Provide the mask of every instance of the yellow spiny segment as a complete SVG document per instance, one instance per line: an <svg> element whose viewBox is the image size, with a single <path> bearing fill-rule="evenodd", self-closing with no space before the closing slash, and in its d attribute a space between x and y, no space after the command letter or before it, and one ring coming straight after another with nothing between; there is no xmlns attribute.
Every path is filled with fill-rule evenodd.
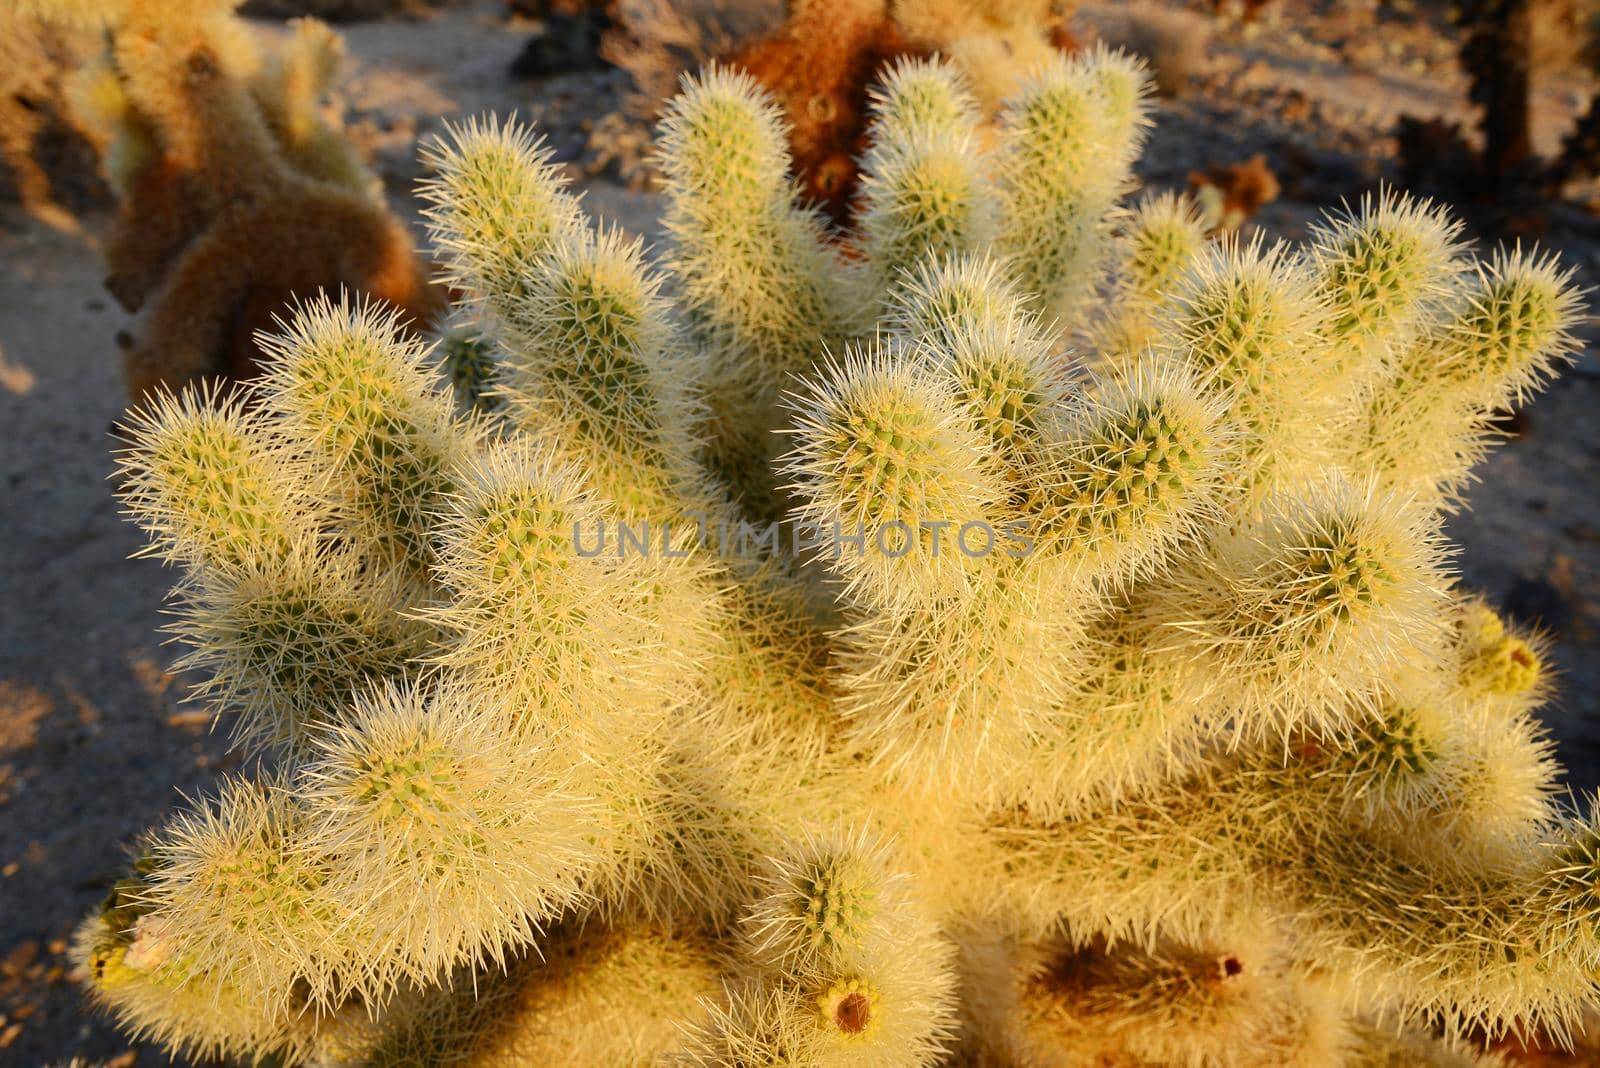
<svg viewBox="0 0 1600 1068"><path fill-rule="evenodd" d="M950 70L932 62L906 60L886 73L881 88L872 89L874 142L862 162L863 176L861 218L862 242L881 299L890 298L922 262L986 250L996 233L998 208L977 147L978 127L975 104Z"/></svg>
<svg viewBox="0 0 1600 1068"><path fill-rule="evenodd" d="M1551 876L1525 851L1518 863L1455 868L1441 857L1425 864L1361 833L1326 833L1284 885L1304 906L1300 953L1358 979L1369 996L1403 1008L1411 1020L1437 1019L1455 1034L1480 1025L1497 1035L1514 1026L1563 1026L1579 1004L1594 995L1587 965L1564 945L1571 916L1560 875ZM1555 872L1571 871L1558 851L1552 860ZM1373 926L1365 917L1383 914L1390 922ZM1351 869L1367 873L1360 881L1347 878ZM1504 1010L1513 1003L1523 1010L1514 1016Z"/></svg>
<svg viewBox="0 0 1600 1068"><path fill-rule="evenodd" d="M963 550L959 540L963 529L988 532L999 491L985 443L963 420L948 384L890 347L851 353L828 368L826 378L806 384L804 395L797 400L796 446L785 461L800 503L795 516L817 530L826 563L866 602L876 604L927 603L957 595L987 557Z"/></svg>
<svg viewBox="0 0 1600 1068"><path fill-rule="evenodd" d="M1569 271L1561 271L1552 259L1518 252L1497 254L1465 288L1449 315L1443 315L1401 352L1393 371L1376 387L1353 433L1353 465L1376 471L1397 488L1453 506L1458 503L1472 470L1501 435L1492 422L1495 409L1521 403L1569 357L1575 343L1570 331L1582 299Z"/></svg>
<svg viewBox="0 0 1600 1068"><path fill-rule="evenodd" d="M564 757L536 732L518 731L496 695L459 687L410 683L377 688L359 697L342 724L317 739L315 752L299 772L296 789L307 805L305 836L329 862L328 893L348 926L370 934L353 942L350 988L364 999L380 998L399 981L425 983L442 979L457 967L503 961L508 950L531 942L538 924L577 902L582 877L599 859L590 841L593 807Z"/></svg>
<svg viewBox="0 0 1600 1068"><path fill-rule="evenodd" d="M685 84L686 92L672 103L668 121L659 134L665 163L673 177L685 184L684 193L703 189L742 208L762 208L784 181L788 158L778 109L749 75L715 66ZM686 210L709 211L712 205L684 203Z"/></svg>
<svg viewBox="0 0 1600 1068"><path fill-rule="evenodd" d="M704 1014L701 1004L719 1001L727 968L725 949L698 931L666 931L646 925L604 926L592 923L563 925L545 935L539 953L522 953L504 969L494 966L458 976L449 988L431 992L392 1023L359 1064L380 1068L449 1063L468 1068L511 1068L539 1064L595 1068L663 1061L681 1053L685 1038L682 1024Z"/></svg>
<svg viewBox="0 0 1600 1068"><path fill-rule="evenodd" d="M1156 649L1157 624L1143 613L1136 593L1086 624L1081 664L1069 679L1051 713L1049 725L1031 746L1026 761L1018 766L1012 793L1043 821L1067 814L1081 814L1145 794L1191 771L1203 758L1204 746L1218 731L1205 712L1216 683L1188 669L1181 659Z"/></svg>
<svg viewBox="0 0 1600 1068"><path fill-rule="evenodd" d="M915 131L944 131L959 134L976 134L979 126L979 108L963 77L950 66L933 60L904 58L892 65L868 91L872 106L872 133L876 144L887 145L902 140Z"/></svg>
<svg viewBox="0 0 1600 1068"><path fill-rule="evenodd" d="M1306 762L1317 750L1270 743L1219 774L1212 772L1145 802L1047 831L1003 827L1015 873L1033 867L1033 878L1048 877L1070 920L1120 936L1149 937L1152 932L1213 930L1221 913L1268 909L1293 918L1295 954L1300 960L1339 963L1329 975L1360 987L1408 1020L1442 1020L1454 1031L1485 1024L1498 1031L1514 1024L1504 1007L1515 1002L1539 1020L1567 1020L1589 988L1585 962L1570 952L1572 924L1581 913L1567 874L1581 868L1581 861L1564 859L1576 849L1576 831L1559 830L1556 840L1574 842L1566 851L1536 845L1491 858L1461 851L1420 853L1402 844L1441 833L1460 818L1458 811L1411 815L1406 822L1375 830L1348 819L1348 809L1336 801L1345 784ZM1079 848L1110 849L1123 886L1087 882L1074 869ZM1130 912L1132 894L1165 893L1157 913ZM1549 822L1539 821L1534 833L1552 834ZM1363 917L1387 916L1378 926Z"/></svg>
<svg viewBox="0 0 1600 1068"><path fill-rule="evenodd" d="M1284 843L1283 806L1246 789L1254 778L1228 761L1214 759L1198 763L1191 773L1146 795L1076 813L1035 817L1018 811L993 813L985 830L995 852L983 871L1005 917L1005 930L1036 938L1064 928L1095 932L1120 943L1125 939L1142 945L1161 933L1196 939L1239 911L1273 906L1259 897L1271 890L1258 881L1263 866Z"/></svg>
<svg viewBox="0 0 1600 1068"><path fill-rule="evenodd" d="M1115 245L1111 304L1086 333L1093 343L1092 364L1098 373L1112 378L1137 364L1157 340L1156 326L1159 313L1179 293L1184 276L1205 250L1207 236L1192 203L1171 193L1145 197L1123 223Z"/></svg>
<svg viewBox="0 0 1600 1068"><path fill-rule="evenodd" d="M1009 307L1000 307L992 314L979 314L967 320L948 319L940 339L929 339L918 355L949 378L971 425L990 442L1005 477L1007 496L1017 497L1030 463L1036 461L1046 426L1055 419L1070 388L1064 371L1033 317Z"/></svg>
<svg viewBox="0 0 1600 1068"><path fill-rule="evenodd" d="M925 128L871 150L863 164L861 227L865 251L874 271L876 291L883 297L893 292L910 270L931 257L953 256L986 249L996 231L995 206L969 134Z"/></svg>
<svg viewBox="0 0 1600 1068"><path fill-rule="evenodd" d="M1501 252L1483 268L1466 297L1466 304L1447 325L1434 353L1438 363L1431 371L1441 388L1455 387L1481 408L1523 402L1579 344L1569 330L1581 311L1582 296L1574 281L1574 270L1561 268L1552 256L1523 253L1520 249L1512 253Z"/></svg>
<svg viewBox="0 0 1600 1068"><path fill-rule="evenodd" d="M1164 299L1180 281L1184 272L1205 246L1205 234L1193 205L1171 193L1144 198L1124 226L1122 236L1122 257L1119 274L1126 296L1142 302L1155 302Z"/></svg>
<svg viewBox="0 0 1600 1068"><path fill-rule="evenodd" d="M1096 119L1104 130L1110 162L1130 169L1141 151L1147 130L1152 124L1150 99L1152 88L1149 70L1145 60L1133 54L1101 44L1089 50L1082 59L1102 108Z"/></svg>
<svg viewBox="0 0 1600 1068"><path fill-rule="evenodd" d="M1345 830L1354 829L1395 855L1397 862L1430 869L1441 864L1454 871L1495 871L1525 866L1539 849L1557 815L1552 803L1558 769L1552 761L1550 742L1542 727L1524 713L1489 706L1452 685L1448 676L1431 670L1405 672L1347 715L1348 724L1290 740L1297 759L1267 775L1286 796L1306 789L1323 796Z"/></svg>
<svg viewBox="0 0 1600 1068"><path fill-rule="evenodd" d="M1028 750L1029 742L1043 730L1063 692L1081 637L1081 625L1071 608L1072 590L996 550L1001 557L974 574L968 595L950 601L892 613L853 612L838 639L839 710L849 734L893 781L912 786L940 784L949 794L983 804L994 803Z"/></svg>
<svg viewBox="0 0 1600 1068"><path fill-rule="evenodd" d="M207 388L174 396L165 393L131 415L126 430L128 446L119 458L124 501L152 539L149 551L174 562L217 567L238 566L253 559L283 559L314 526L308 502L299 497L294 482L295 469L268 425L258 414L246 411L237 395L224 397Z"/></svg>
<svg viewBox="0 0 1600 1068"><path fill-rule="evenodd" d="M1053 59L1030 77L1002 111L1001 122L1004 131L998 166L1003 218L998 246L1010 259L1021 289L1046 322L1068 329L1102 273L1108 245L1107 213L1125 190L1144 123L1145 80L1141 68L1122 57L1100 50L1079 57Z"/></svg>
<svg viewBox="0 0 1600 1068"><path fill-rule="evenodd" d="M1219 514L1224 490L1232 480L1229 431L1223 421L1221 403L1205 395L1193 378L1178 368L1163 370L1147 364L1068 409L1061 428L1038 449L1038 461L1025 477L1021 510L1040 540L1037 551L1042 558L1058 557L1115 586L1162 567L1166 553L1197 537Z"/></svg>
<svg viewBox="0 0 1600 1068"><path fill-rule="evenodd" d="M504 324L515 339L506 348L499 391L523 429L588 472L595 492L615 503L626 521L683 522L690 511L705 510L703 479L695 462L695 432L701 418L702 361L681 350L669 326L666 303L658 294L661 278L646 269L640 243L608 231L560 242L527 282L528 293L504 313Z"/></svg>
<svg viewBox="0 0 1600 1068"><path fill-rule="evenodd" d="M708 571L689 562L663 568L653 560L618 560L612 516L588 497L575 472L513 436L462 475L463 490L440 521L441 578L452 600L424 612L446 635L429 659L443 666L443 678L474 687L514 734L532 744L558 737L551 775L565 766L576 784L568 801L586 811L584 840L597 856L581 880L586 906L606 916L660 916L642 882L665 865L664 730L669 723L687 731L703 720L698 700L710 635L722 620L721 595ZM601 522L609 528L605 551L595 542ZM634 636L627 648L613 644L622 632Z"/></svg>
<svg viewBox="0 0 1600 1068"><path fill-rule="evenodd" d="M1331 333L1337 338L1359 341L1396 335L1414 327L1430 305L1448 296L1452 279L1461 269L1458 240L1461 227L1428 201L1411 201L1387 192L1377 197L1367 196L1354 208L1329 216L1313 237L1312 256L1322 295L1332 311Z"/></svg>
<svg viewBox="0 0 1600 1068"><path fill-rule="evenodd" d="M805 838L774 860L762 883L765 891L746 919L757 955L774 966L797 977L862 964L881 945L893 938L897 913L906 907L900 877L890 868L886 850L862 830L852 834L836 834Z"/></svg>
<svg viewBox="0 0 1600 1068"><path fill-rule="evenodd" d="M274 1014L261 1001L244 996L210 976L197 975L186 979L177 974L164 975L125 964L135 935L113 931L101 917L87 919L74 936L72 956L85 975L92 1004L110 1011L124 1028L195 1058L254 1056L259 1053L294 1055L298 1046L292 1035L289 1013ZM146 932L147 943L155 936Z"/></svg>
<svg viewBox="0 0 1600 1068"><path fill-rule="evenodd" d="M1258 239L1245 244L1228 241L1202 253L1155 320L1156 349L1163 359L1187 363L1224 404L1228 419L1239 427L1240 487L1255 501L1273 488L1292 484L1318 468L1326 450L1316 430L1327 373L1319 362L1321 309L1313 293L1311 281L1285 245L1265 246Z"/></svg>
<svg viewBox="0 0 1600 1068"><path fill-rule="evenodd" d="M777 107L749 76L714 67L689 82L669 107L657 136L668 197L664 221L671 245L668 259L687 318L689 342L707 354L712 436L704 447L711 471L731 487L747 511L761 519L775 519L782 510L770 478L775 445L769 431L780 422L777 406L788 376L807 372L828 350L837 351L858 330L868 296L847 283L846 272L827 244L820 215L796 206L787 172L789 160Z"/></svg>
<svg viewBox="0 0 1600 1068"><path fill-rule="evenodd" d="M177 591L177 620L168 629L189 648L176 666L199 671L203 677L193 691L220 718L231 720L233 737L242 745L296 751L316 725L336 719L350 693L369 680L397 676L426 651L434 634L429 626L406 615L415 594L394 577L373 576L361 560L307 541L297 542L288 557L251 560L245 567L209 570Z"/></svg>
<svg viewBox="0 0 1600 1068"><path fill-rule="evenodd" d="M554 245L581 225L581 212L551 161L551 152L528 127L489 116L447 130L445 138L424 150L424 161L438 176L423 184L419 192L430 205L425 214L435 245L446 257L448 281L466 289L495 312L523 292L524 279Z"/></svg>
<svg viewBox="0 0 1600 1068"><path fill-rule="evenodd" d="M682 668L653 654L658 634L639 610L644 595L640 580L650 560L616 559L615 520L583 488L576 470L526 442L514 440L492 448L481 460L458 471L457 493L448 499L437 525L440 582L451 595L449 603L428 610L428 617L448 635L435 659L446 668L516 696L516 713L529 724L564 725L593 703L608 716L652 706ZM611 552L602 553L595 542L603 523L612 528ZM611 649L616 634L632 633L631 651Z"/></svg>
<svg viewBox="0 0 1600 1068"><path fill-rule="evenodd" d="M131 875L118 883L100 913L85 923L74 940L73 957L84 969L95 1001L111 1009L129 1027L196 1056L245 1055L267 1050L294 1051L298 1044L288 1022L307 1008L307 999L336 996L341 964L339 944L331 938L340 918L322 892L326 871L319 857L304 848L293 801L278 782L259 784L226 781L215 798L178 815L144 843L146 850Z"/></svg>
<svg viewBox="0 0 1600 1068"><path fill-rule="evenodd" d="M156 134L148 120L133 109L111 57L103 56L97 61L89 62L64 78L63 92L77 121L83 125L102 152L107 180L116 196L126 197L151 159L160 151Z"/></svg>
<svg viewBox="0 0 1600 1068"><path fill-rule="evenodd" d="M282 144L287 162L302 173L358 192L382 202L381 183L364 166L353 144L344 136L342 129L329 123L323 113L323 102L334 87L345 52L344 42L328 25L313 18L302 18L292 21L292 34L278 47L267 54L251 90L275 138Z"/></svg>
<svg viewBox="0 0 1600 1068"><path fill-rule="evenodd" d="M965 338L1017 330L1020 338L1032 335L1040 346L1049 344L1035 317L1026 312L1024 299L1001 261L991 256L975 254L923 261L910 271L891 296L886 314L888 328L908 342L928 345L934 352L947 351Z"/></svg>
<svg viewBox="0 0 1600 1068"><path fill-rule="evenodd" d="M1311 488L1304 496L1271 501L1260 524L1215 539L1197 570L1158 594L1165 617L1172 620L1164 644L1228 681L1239 716L1255 727L1341 720L1340 694L1362 695L1389 670L1436 655L1442 646L1443 560L1435 517L1388 494L1331 479Z"/></svg>
<svg viewBox="0 0 1600 1068"><path fill-rule="evenodd" d="M1222 243L1191 280L1182 285L1179 306L1168 327L1174 347L1185 348L1204 372L1212 374L1231 388L1254 395L1285 378L1306 357L1302 349L1311 344L1318 310L1309 294L1286 245L1264 246L1257 240L1248 244Z"/></svg>
<svg viewBox="0 0 1600 1068"><path fill-rule="evenodd" d="M349 513L346 520L355 528L369 528L368 538L381 561L409 570L413 576L425 577L435 561L430 532L432 517L452 489L450 470L475 452L477 433L455 419L453 407L427 366L422 347L401 333L397 315L370 304L322 297L301 308L281 336L266 341L272 358L259 382L263 407L281 417L279 424L292 442L318 454L334 473L330 504Z"/></svg>

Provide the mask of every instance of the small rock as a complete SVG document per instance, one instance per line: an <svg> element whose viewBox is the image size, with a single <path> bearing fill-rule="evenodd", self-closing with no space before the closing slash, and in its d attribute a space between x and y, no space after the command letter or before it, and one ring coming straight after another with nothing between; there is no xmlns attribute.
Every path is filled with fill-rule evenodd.
<svg viewBox="0 0 1600 1068"><path fill-rule="evenodd" d="M35 940L27 940L15 946L5 958L0 960L0 974L9 977L20 977L36 960L40 946Z"/></svg>

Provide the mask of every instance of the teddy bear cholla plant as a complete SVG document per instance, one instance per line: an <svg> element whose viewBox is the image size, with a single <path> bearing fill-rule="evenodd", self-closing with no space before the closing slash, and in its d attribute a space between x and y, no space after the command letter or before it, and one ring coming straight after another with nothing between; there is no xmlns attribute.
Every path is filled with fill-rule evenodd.
<svg viewBox="0 0 1600 1068"><path fill-rule="evenodd" d="M776 110L745 77L715 70L687 84L662 128L670 291L637 244L590 224L528 131L469 123L435 151L428 196L436 245L471 304L473 360L495 403L462 416L420 349L377 307L318 299L284 328L248 404L190 392L135 415L124 465L129 503L159 555L181 569L175 629L213 707L268 764L158 829L76 946L98 1002L174 1050L321 1064L1472 1064L1462 1035L1567 1031L1593 1002L1600 834L1551 803L1558 770L1532 713L1548 688L1541 647L1450 580L1439 523L1490 440L1490 413L1538 384L1569 351L1578 298L1565 272L1520 252L1474 266L1439 211L1388 195L1329 219L1305 249L1205 241L1183 206L1163 199L1120 213L1145 120L1143 71L1120 55L1098 52L1042 66L1007 106L996 147L982 150L960 79L935 63L901 64L878 93L857 257L836 256L817 215L795 204Z"/></svg>

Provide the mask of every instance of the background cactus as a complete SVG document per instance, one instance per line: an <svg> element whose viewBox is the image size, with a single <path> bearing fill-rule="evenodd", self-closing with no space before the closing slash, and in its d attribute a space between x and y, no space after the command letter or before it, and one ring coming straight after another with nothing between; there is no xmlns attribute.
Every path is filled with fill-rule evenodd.
<svg viewBox="0 0 1600 1068"><path fill-rule="evenodd" d="M1549 261L1513 253L1475 271L1438 211L1388 195L1331 218L1307 248L1201 244L1189 216L1159 203L1117 224L1144 123L1144 75L1123 56L1099 51L1046 64L1008 102L992 149L951 129L977 107L951 69L906 65L885 81L862 221L871 256L835 257L815 215L795 206L777 112L748 78L715 70L689 85L664 121L673 304L639 250L591 227L525 130L474 123L436 149L435 238L464 291L493 406L462 406L391 317L358 302L313 301L270 345L270 367L239 404L170 399L129 426L130 507L177 568L177 624L216 708L271 765L149 835L134 869L80 932L77 951L99 1002L176 1050L321 1064L663 1063L837 1065L1167 1063L1471 1063L1462 1040L1512 1032L1565 1034L1595 1002L1595 822L1554 803L1557 769L1530 712L1549 687L1537 637L1513 633L1451 577L1438 523L1488 439L1492 407L1519 398L1568 354L1577 295ZM905 161L934 148L947 165L917 169L917 197ZM1067 350L1116 339L1080 364Z"/></svg>
<svg viewBox="0 0 1600 1068"><path fill-rule="evenodd" d="M1076 5L1069 0L747 0L610 0L591 5L591 14L603 8L610 24L601 38L600 57L627 72L635 89L624 104L627 115L610 115L590 132L589 148L595 172L613 165L628 184L645 185L651 161L640 156L649 139L628 120L658 120L685 73L707 64L725 63L752 76L776 100L785 118L791 163L806 197L843 229L851 220L859 187L861 158L869 148L868 128L873 87L899 58L941 54L966 73L986 124L1028 69L1077 44L1068 27Z"/></svg>
<svg viewBox="0 0 1600 1068"><path fill-rule="evenodd" d="M1424 184L1454 198L1489 224L1509 233L1538 232L1528 225L1566 197L1582 200L1581 182L1595 176L1600 160L1596 131L1600 120L1600 94L1588 92L1556 147L1536 144L1535 99L1539 81L1556 73L1569 78L1574 67L1595 68L1596 10L1592 4L1570 0L1456 0L1446 8L1457 28L1459 67L1469 79L1468 101L1479 112L1470 134L1457 123L1402 115L1397 131L1403 175L1413 184Z"/></svg>
<svg viewBox="0 0 1600 1068"><path fill-rule="evenodd" d="M190 0L177 4L129 0L90 5L54 0L23 0L21 11L51 24L101 28L106 43L101 55L73 72L67 90L74 114L96 144L120 208L105 247L108 291L129 311L146 313L139 338L127 344L124 361L130 400L136 403L161 383L177 388L197 379L252 376L261 355L254 334L270 327L295 299L347 288L383 299L423 325L443 307L444 293L430 285L406 228L389 210L378 182L321 108L342 58L343 42L325 23L301 18L284 41L266 44L233 11L239 0Z"/></svg>

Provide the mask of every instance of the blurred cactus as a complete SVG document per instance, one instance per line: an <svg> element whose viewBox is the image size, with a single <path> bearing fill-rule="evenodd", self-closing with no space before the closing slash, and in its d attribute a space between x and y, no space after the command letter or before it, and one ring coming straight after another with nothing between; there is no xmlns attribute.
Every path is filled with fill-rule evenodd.
<svg viewBox="0 0 1600 1068"><path fill-rule="evenodd" d="M614 24L602 42L602 56L631 73L637 91L628 102L629 114L652 121L677 90L682 73L718 61L749 73L778 101L786 120L791 166L806 195L838 225L850 223L856 210L860 157L867 151L873 87L896 59L940 53L962 70L979 106L978 117L987 125L1016 86L1021 75L1073 43L1066 27L1073 5L1065 0L787 0L736 3L726 0L613 0L607 6ZM642 183L645 164L630 138L623 136L615 119L597 125L588 146L599 167L614 163L627 181Z"/></svg>
<svg viewBox="0 0 1600 1068"><path fill-rule="evenodd" d="M9 7L0 11L0 181L0 195L13 196L30 214L57 229L75 231L74 209L104 200L107 190L92 174L94 150L73 115L64 89L70 71L92 53L92 36L79 27L55 27Z"/></svg>
<svg viewBox="0 0 1600 1068"><path fill-rule="evenodd" d="M601 40L601 56L630 74L633 92L626 103L625 113L638 120L653 121L679 89L682 74L732 53L743 44L773 31L783 20L783 0L604 0L612 24Z"/></svg>
<svg viewBox="0 0 1600 1068"><path fill-rule="evenodd" d="M261 357L253 334L270 327L295 299L345 288L386 300L423 324L442 307L443 295L429 284L406 229L388 210L377 179L358 161L353 148L323 116L321 106L342 57L343 43L325 24L300 19L284 42L266 47L232 11L236 0L188 0L180 5L137 0L85 5L58 0L26 0L45 20L104 28L104 54L75 73L68 91L76 113L98 143L120 209L106 244L107 288L127 310L146 312L141 335L124 353L129 397L136 403L161 384L177 387L201 378L250 377Z"/></svg>
<svg viewBox="0 0 1600 1068"><path fill-rule="evenodd" d="M786 21L780 30L723 58L747 72L779 100L788 121L792 164L805 192L841 224L852 218L858 182L857 160L868 147L869 88L897 57L943 54L964 73L984 119L990 119L1015 88L1020 76L1055 54L1069 6L1059 0L854 0L847 3L788 0Z"/></svg>
<svg viewBox="0 0 1600 1068"><path fill-rule="evenodd" d="M1454 0L1451 13L1460 30L1459 64L1470 79L1469 100L1479 109L1478 140L1471 141L1456 123L1402 116L1397 132L1402 173L1407 183L1447 191L1506 231L1528 232L1527 217L1548 211L1549 200L1560 197L1567 185L1595 177L1600 168L1600 94L1592 94L1551 158L1539 156L1533 138L1533 89L1539 75L1559 71L1566 77L1573 66L1594 65L1595 15L1592 4L1570 0Z"/></svg>
<svg viewBox="0 0 1600 1068"><path fill-rule="evenodd" d="M670 278L628 241L592 226L529 132L489 121L465 125L432 152L430 225L467 305L448 380L374 306L321 299L299 309L243 403L190 392L133 420L124 464L131 512L180 571L175 624L218 717L277 761L255 781L233 780L144 840L139 862L76 941L96 1001L176 1051L319 1065L1474 1064L1485 1036L1564 1036L1594 1004L1600 830L1556 804L1552 748L1531 714L1550 687L1542 640L1513 630L1450 577L1440 523L1490 439L1489 411L1522 399L1568 355L1578 304L1569 275L1544 257L1512 252L1474 270L1439 210L1387 194L1329 218L1306 248L1204 242L1194 215L1170 199L1119 213L1145 122L1143 73L1121 55L1093 52L1044 65L1007 104L992 149L969 135L976 104L955 69L916 60L895 67L878 98L860 257L836 255L817 216L795 205L779 111L748 76L717 69L688 84L663 123ZM1065 353L1102 337L1118 343L1082 364Z"/></svg>

